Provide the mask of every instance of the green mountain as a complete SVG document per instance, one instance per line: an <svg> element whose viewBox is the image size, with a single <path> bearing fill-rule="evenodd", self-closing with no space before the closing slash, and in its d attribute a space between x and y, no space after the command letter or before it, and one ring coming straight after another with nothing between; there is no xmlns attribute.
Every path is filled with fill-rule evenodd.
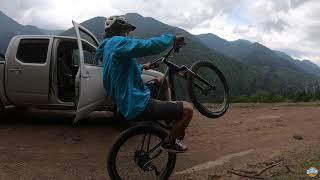
<svg viewBox="0 0 320 180"><path fill-rule="evenodd" d="M291 57L283 52L279 51L273 51L277 54L283 58L287 59L293 62L294 63L306 72L311 73L309 74L313 74L320 77L320 70L319 66L315 64L309 60L298 60Z"/></svg>
<svg viewBox="0 0 320 180"><path fill-rule="evenodd" d="M320 70L319 66L315 64L309 60L301 60L303 61L298 60L294 60L295 63L307 72L314 74L318 76L320 76Z"/></svg>
<svg viewBox="0 0 320 180"><path fill-rule="evenodd" d="M242 62L242 58L243 58L248 55L251 51L251 49L252 43L249 41L241 39L234 41L230 41L230 42L216 35L209 33L205 34L201 34L196 36L201 40L201 42L205 44L208 48L213 49L232 58L239 61L240 62Z"/></svg>
<svg viewBox="0 0 320 180"><path fill-rule="evenodd" d="M204 41L198 36L193 35L182 29L165 24L151 17L144 17L135 13L130 13L125 15L130 22L138 28L130 35L137 38L147 38L165 33L170 33L184 36L186 40L187 45L181 49L180 53L174 55L173 61L180 65L184 64L190 67L196 60L207 60L211 61L223 72L227 79L232 97L246 96L250 96L263 93L292 97L296 93L304 90L304 83L318 83L319 79L313 75L305 72L290 61L287 61L279 63L275 60L270 61L266 59L275 56L272 51L260 44L251 42L244 40L240 40L229 42L222 39L214 35L210 34L210 36L216 38L217 42ZM81 24L92 32L101 40L103 36L103 25L106 19L103 17L96 17L86 21ZM254 61L246 61L229 56L222 51L227 46L231 46L233 53L246 59L257 59L258 64ZM177 90L180 98L184 98L188 95L183 82L179 80ZM74 35L73 29L70 29L61 34L64 35ZM141 63L152 60L156 57L141 58ZM218 48L207 47L209 43L215 44Z"/></svg>
<svg viewBox="0 0 320 180"><path fill-rule="evenodd" d="M13 36L18 35L24 35L28 34L33 35L38 34L43 34L37 27L33 26L28 26L30 25L24 26L18 23L0 11L0 25L1 23L0 30L0 53L5 53L7 47L9 42Z"/></svg>
<svg viewBox="0 0 320 180"><path fill-rule="evenodd" d="M253 43L249 41L240 39L235 41L228 41L217 36L209 33L210 34L202 34L197 36L208 48L213 49L240 62L250 65L270 67L271 68L282 68L286 69L290 71L294 71L304 73L308 73L312 74L316 76L320 76L320 67L314 64L310 61L302 61L291 58L291 57L283 52L279 51L272 50L257 42Z"/></svg>
<svg viewBox="0 0 320 180"><path fill-rule="evenodd" d="M52 30L44 29L40 29L40 30L43 34L50 35L58 35L65 31L66 30Z"/></svg>

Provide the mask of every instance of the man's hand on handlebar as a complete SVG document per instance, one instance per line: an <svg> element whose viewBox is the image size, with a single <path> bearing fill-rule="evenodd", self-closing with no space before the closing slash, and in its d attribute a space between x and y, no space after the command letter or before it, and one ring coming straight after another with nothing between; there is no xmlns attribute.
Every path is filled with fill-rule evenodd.
<svg viewBox="0 0 320 180"><path fill-rule="evenodd" d="M174 52L178 52L181 47L186 44L184 41L184 37L182 36L176 36L176 39L174 43L173 48ZM143 64L143 69L146 70L147 70L158 67L160 64L161 59L158 59L158 60L154 62L150 62ZM164 56L165 59L169 54L170 54L172 50L170 51L169 51L167 55Z"/></svg>
<svg viewBox="0 0 320 180"><path fill-rule="evenodd" d="M185 44L184 39L184 37L182 36L176 36L176 39L174 43L174 47L184 45Z"/></svg>
<svg viewBox="0 0 320 180"><path fill-rule="evenodd" d="M143 69L146 70L147 70L159 67L160 63L160 61L156 61L158 62L150 62L143 64Z"/></svg>
<svg viewBox="0 0 320 180"><path fill-rule="evenodd" d="M153 68L152 65L153 64L149 62L144 64L143 63L143 68L144 70L148 70L152 68Z"/></svg>
<svg viewBox="0 0 320 180"><path fill-rule="evenodd" d="M180 48L184 45L185 45L184 38L183 36L176 36L176 39L173 46L175 52L178 52Z"/></svg>

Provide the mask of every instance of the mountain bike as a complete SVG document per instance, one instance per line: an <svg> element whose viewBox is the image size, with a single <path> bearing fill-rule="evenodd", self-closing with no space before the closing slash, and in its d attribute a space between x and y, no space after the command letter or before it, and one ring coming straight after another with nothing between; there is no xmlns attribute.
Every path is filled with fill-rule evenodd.
<svg viewBox="0 0 320 180"><path fill-rule="evenodd" d="M173 121L164 120L162 121L143 121L121 133L115 141L110 150L107 161L107 169L111 179L148 179L168 179L174 169L176 161L176 154L162 151L160 147L162 142L168 135L168 131L174 125ZM183 65L179 66L168 60L172 52L179 52L180 47L176 48L172 48L163 56L151 63L153 67L157 67L161 64L166 65L165 77L168 77L171 96L171 100L175 101L176 97L174 83L174 76L175 74L187 80L187 85L189 96L195 107L202 115L211 118L217 118L222 116L227 110L229 106L229 89L225 78L220 70L210 61L197 61L192 65L190 69ZM158 97L161 88L159 88Z"/></svg>

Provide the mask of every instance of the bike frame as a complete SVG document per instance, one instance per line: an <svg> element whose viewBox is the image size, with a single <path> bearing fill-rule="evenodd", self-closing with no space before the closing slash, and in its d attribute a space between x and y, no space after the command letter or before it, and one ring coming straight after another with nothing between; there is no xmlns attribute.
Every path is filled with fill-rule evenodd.
<svg viewBox="0 0 320 180"><path fill-rule="evenodd" d="M162 57L151 63L152 64L157 65L155 64L161 63L165 64L167 67L167 69L164 76L166 80L167 76L168 78L170 91L171 95L171 99L172 101L176 101L176 96L174 88L174 75L176 74L180 76L185 79L190 75L199 80L203 83L209 87L210 88L204 88L200 85L196 83L195 84L196 87L200 89L203 93L207 93L212 87L213 90L217 87L213 85L193 71L185 66L186 65L179 66L170 61L167 60L174 49L176 53L177 52L179 52L172 47L167 53L167 54ZM157 94L157 99L159 96L161 87L163 86L163 81L162 84L161 84Z"/></svg>
<svg viewBox="0 0 320 180"><path fill-rule="evenodd" d="M164 75L165 81L168 78L169 85L171 97L171 101L176 101L175 87L174 82L174 75L176 74L185 79L189 77L187 76L191 76L194 78L199 80L203 83L209 87L205 88L200 85L199 84L194 82L195 86L200 89L202 93L207 94L211 89L215 90L216 86L210 83L199 75L184 65L180 66L168 60L169 57L172 52L172 51L177 52L180 50L173 47L163 56L151 63L152 65L150 66L158 66L162 63L166 65L167 67L166 71L165 71ZM170 129L173 124L171 122L170 125L163 123L159 121L154 121L155 123L168 130ZM163 84L163 80L158 90L156 98L158 99L160 94L160 89L161 91Z"/></svg>

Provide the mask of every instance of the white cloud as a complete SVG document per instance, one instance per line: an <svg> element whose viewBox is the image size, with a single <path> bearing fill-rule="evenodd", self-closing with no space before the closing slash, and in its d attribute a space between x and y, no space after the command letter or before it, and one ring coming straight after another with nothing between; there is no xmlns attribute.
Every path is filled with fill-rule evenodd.
<svg viewBox="0 0 320 180"><path fill-rule="evenodd" d="M320 9L320 2L316 0L311 1L290 1L288 0L278 1L255 0L254 2L250 1L242 2L246 4L238 15L247 21L246 25L241 24L231 23L227 21L229 14L224 14L224 16L214 18L202 24L191 29L190 31L196 34L202 33L211 32L228 40L243 39L247 39L253 41L257 41L271 48L284 51L297 58L304 59L309 59L320 65L320 53L318 49L320 48L320 34L318 33L320 29L320 14L318 10Z"/></svg>
<svg viewBox="0 0 320 180"><path fill-rule="evenodd" d="M58 29L65 29L71 27L71 21L75 20L80 22L96 16L109 16L116 13L120 13L120 11L108 5L108 4L112 3L107 0L92 0L88 1L80 0L57 0L53 1L33 0L0 0L0 9L10 17L16 20L20 23L26 25L26 24L35 25L41 28Z"/></svg>
<svg viewBox="0 0 320 180"><path fill-rule="evenodd" d="M247 39L251 41L257 41L271 48L275 49L282 50L293 56L301 58L309 58L320 65L320 54L318 50L320 47L320 36L318 32L320 28L320 1L316 0L257 0L253 1L249 0L240 0L236 1L232 0L202 0L196 1L174 0L92 0L56 0L52 1L34 0L0 0L0 10L16 20L20 23L25 24L35 25L41 28L54 29L65 29L71 26L71 20L75 20L80 22L96 16L103 16L107 17L116 14L124 14L130 12L135 12L145 16L149 16L171 25L181 27L195 34L204 33L213 33L228 40L243 39Z"/></svg>

